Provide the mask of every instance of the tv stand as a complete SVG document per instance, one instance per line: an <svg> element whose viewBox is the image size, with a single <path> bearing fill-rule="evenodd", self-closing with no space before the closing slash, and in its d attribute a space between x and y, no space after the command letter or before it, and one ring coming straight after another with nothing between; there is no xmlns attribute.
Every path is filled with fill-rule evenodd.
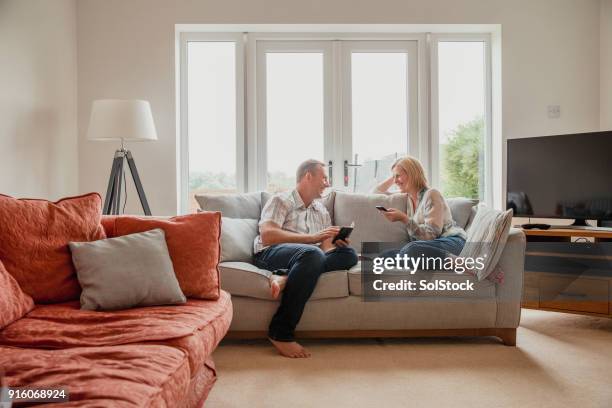
<svg viewBox="0 0 612 408"><path fill-rule="evenodd" d="M586 221L586 219L575 219L573 223L569 226L570 228L575 227L590 227L590 226Z"/></svg>
<svg viewBox="0 0 612 408"><path fill-rule="evenodd" d="M544 270L530 270L529 265L534 265L532 261L534 257L544 259L549 265L556 264L561 265L597 259L603 262L610 262L610 256L601 254L593 255L580 254L570 250L569 246L565 249L556 250L554 244L564 242L568 244L578 238L584 243L575 245L588 245L587 239L591 239L597 242L612 242L612 228L574 226L570 229L566 226L554 226L550 229L546 230L533 229L523 230L527 238L526 259L526 266L524 276L524 286L522 307L526 308L551 311L612 317L612 276L599 274L588 271L580 275L571 275L562 272L563 266L558 270L548 267ZM537 246L541 242L553 243L551 247Z"/></svg>

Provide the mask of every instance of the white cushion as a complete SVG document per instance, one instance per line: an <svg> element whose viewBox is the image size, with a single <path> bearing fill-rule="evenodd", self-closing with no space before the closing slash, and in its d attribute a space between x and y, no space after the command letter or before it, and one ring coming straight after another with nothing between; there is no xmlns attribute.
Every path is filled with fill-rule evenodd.
<svg viewBox="0 0 612 408"><path fill-rule="evenodd" d="M231 261L252 262L253 254L253 243L255 238L258 234L258 221L255 219L246 219L222 217L221 246L221 262Z"/></svg>
<svg viewBox="0 0 612 408"><path fill-rule="evenodd" d="M350 225L354 220L355 226L350 238L351 245L357 252L361 252L361 242L392 242L407 243L409 239L405 224L398 222L390 222L374 207L379 205L389 208L395 208L411 214L411 209L408 205L408 199L406 194L394 194L390 195L374 194L352 194L337 191L335 196L334 211L335 225L344 226Z"/></svg>
<svg viewBox="0 0 612 408"><path fill-rule="evenodd" d="M478 259L482 257L484 266L482 269L475 268L473 271L476 275L479 281L481 281L489 276L493 271L498 263L506 243L511 225L513 213L512 210L502 211L492 209L482 204L477 207L479 208L467 234L466 242L462 251L458 257Z"/></svg>
<svg viewBox="0 0 612 408"><path fill-rule="evenodd" d="M235 296L243 296L261 299L272 300L270 295L269 276L273 273L269 271L261 269L252 264L241 262L224 262L219 264L221 287L224 290ZM339 298L349 296L347 271L331 271L322 274L319 279L312 295L310 299Z"/></svg>

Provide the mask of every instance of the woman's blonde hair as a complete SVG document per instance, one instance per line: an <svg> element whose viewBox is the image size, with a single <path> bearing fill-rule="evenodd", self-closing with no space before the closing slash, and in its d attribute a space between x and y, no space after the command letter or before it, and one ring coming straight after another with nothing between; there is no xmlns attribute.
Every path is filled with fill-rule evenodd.
<svg viewBox="0 0 612 408"><path fill-rule="evenodd" d="M405 171L416 187L419 191L424 188L428 188L428 183L423 166L418 159L410 156L408 156L397 159L391 167L392 171L397 165Z"/></svg>

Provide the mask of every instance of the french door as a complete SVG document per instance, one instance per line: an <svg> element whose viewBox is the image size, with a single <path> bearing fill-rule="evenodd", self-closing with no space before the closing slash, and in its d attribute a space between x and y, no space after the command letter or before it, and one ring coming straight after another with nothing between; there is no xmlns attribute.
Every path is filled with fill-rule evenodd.
<svg viewBox="0 0 612 408"><path fill-rule="evenodd" d="M418 119L418 62L417 41L366 41L328 40L280 41L258 40L256 44L254 106L256 121L256 134L250 136L251 157L255 162L249 175L249 186L274 192L290 190L295 185L295 170L299 163L311 157L327 163L333 188L351 191L369 191L377 183L390 175L390 166L397 156L408 154L419 156Z"/></svg>

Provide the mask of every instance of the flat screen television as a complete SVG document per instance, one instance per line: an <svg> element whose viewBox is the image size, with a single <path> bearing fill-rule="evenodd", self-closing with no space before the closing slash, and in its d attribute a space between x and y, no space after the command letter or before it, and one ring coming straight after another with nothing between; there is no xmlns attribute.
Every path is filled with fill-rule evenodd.
<svg viewBox="0 0 612 408"><path fill-rule="evenodd" d="M585 220L612 220L612 131L513 139L507 140L507 208L514 208L514 215L520 217L554 218L575 219L574 225L586 225Z"/></svg>

